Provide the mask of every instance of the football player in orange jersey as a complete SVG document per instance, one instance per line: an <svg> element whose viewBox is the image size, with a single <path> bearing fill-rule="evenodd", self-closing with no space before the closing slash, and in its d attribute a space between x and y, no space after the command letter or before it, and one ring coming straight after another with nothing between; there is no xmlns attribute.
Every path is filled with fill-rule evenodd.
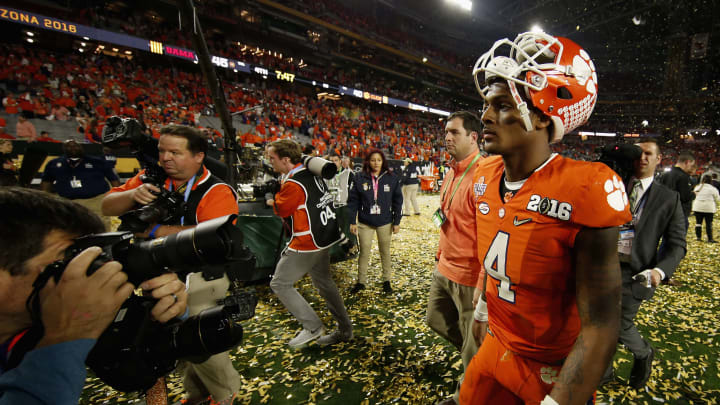
<svg viewBox="0 0 720 405"><path fill-rule="evenodd" d="M473 73L479 91L485 100L482 116L484 151L495 155L480 162L474 175L478 252L478 257L487 275L479 285L484 290L476 307L474 333L482 345L467 368L460 394L460 404L583 404L590 401L614 352L620 321L621 280L617 252L618 226L631 220L627 196L620 176L601 163L579 162L552 153L549 144L586 122L593 110L597 98L597 77L588 54L572 41L542 33L523 33L513 41L500 40L477 61ZM505 46L510 48L509 56L497 55Z"/></svg>

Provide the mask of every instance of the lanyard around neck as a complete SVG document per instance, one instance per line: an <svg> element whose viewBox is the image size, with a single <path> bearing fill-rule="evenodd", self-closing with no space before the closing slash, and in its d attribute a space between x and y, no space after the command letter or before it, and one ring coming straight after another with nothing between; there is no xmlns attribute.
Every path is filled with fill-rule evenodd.
<svg viewBox="0 0 720 405"><path fill-rule="evenodd" d="M463 179L470 169L478 159L480 156L479 152L472 161L467 167L463 173L459 180L456 184L451 196L448 206L448 208L451 204L455 194L459 187ZM444 200L447 192L447 188L446 188L443 194L441 202L441 207Z"/></svg>
<svg viewBox="0 0 720 405"><path fill-rule="evenodd" d="M180 187L178 188L177 192L181 192L182 194L184 187L184 201L187 202L189 195L192 190L193 185L196 178L196 175L192 175L194 176L186 183ZM173 191L173 182L171 179L169 186L169 191ZM181 225L184 225L184 214L180 219Z"/></svg>
<svg viewBox="0 0 720 405"><path fill-rule="evenodd" d="M304 168L304 165L302 164L294 168L289 172L288 173L287 177L289 178L291 177L297 172L303 168Z"/></svg>
<svg viewBox="0 0 720 405"><path fill-rule="evenodd" d="M382 175L382 172L380 175L376 177L372 174L371 173L371 178L373 186L374 197L374 201L377 202L378 193L379 185L379 179Z"/></svg>

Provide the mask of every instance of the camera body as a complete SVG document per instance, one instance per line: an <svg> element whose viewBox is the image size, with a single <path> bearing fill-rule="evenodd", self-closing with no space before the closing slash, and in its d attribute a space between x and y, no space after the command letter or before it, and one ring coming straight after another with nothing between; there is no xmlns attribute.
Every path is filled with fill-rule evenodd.
<svg viewBox="0 0 720 405"><path fill-rule="evenodd" d="M234 348L241 342L243 334L241 321L254 317L257 298L253 291L242 288L243 275L251 273L255 266L255 257L243 244L243 233L232 223L237 215L231 215L204 222L195 227L170 236L149 241L134 241L132 232L114 232L83 236L66 250L64 259L50 264L34 283L35 291L39 291L51 276L59 281L66 266L75 256L90 246L100 246L104 251L88 266L87 275L91 274L111 259L119 261L132 284L138 285L143 281L170 271L184 274L201 271L206 279L220 278L227 273L233 287L230 296L218 302L218 306L206 310L184 321L174 320L164 325L152 319L151 310L155 303L155 299L133 295L124 302L113 322L103 333L87 358L86 364L107 384L121 391L146 391L160 378L173 370L179 360L202 362L212 355ZM39 313L39 309L31 306L31 312Z"/></svg>
<svg viewBox="0 0 720 405"><path fill-rule="evenodd" d="M279 192L281 186L280 182L276 179L270 179L265 182L259 185L252 185L253 191L253 197L258 198L266 198L267 200L268 195L273 195Z"/></svg>
<svg viewBox="0 0 720 405"><path fill-rule="evenodd" d="M142 232L146 230L152 223L170 223L179 218L184 214L186 205L183 195L177 192L168 190L163 187L163 183L158 184L152 183L160 189L156 199L149 204L128 212L120 216L121 223L118 229L119 231Z"/></svg>

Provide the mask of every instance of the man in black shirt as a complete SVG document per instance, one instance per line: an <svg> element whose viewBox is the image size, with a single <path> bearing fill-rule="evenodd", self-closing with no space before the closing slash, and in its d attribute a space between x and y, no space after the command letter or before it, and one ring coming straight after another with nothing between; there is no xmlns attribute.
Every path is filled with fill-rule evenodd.
<svg viewBox="0 0 720 405"><path fill-rule="evenodd" d="M679 154L677 162L673 168L659 177L658 182L679 193L685 219L686 231L689 224L688 220L691 210L692 201L695 197L691 180L690 175L695 172L696 166L696 162L692 152L684 151Z"/></svg>

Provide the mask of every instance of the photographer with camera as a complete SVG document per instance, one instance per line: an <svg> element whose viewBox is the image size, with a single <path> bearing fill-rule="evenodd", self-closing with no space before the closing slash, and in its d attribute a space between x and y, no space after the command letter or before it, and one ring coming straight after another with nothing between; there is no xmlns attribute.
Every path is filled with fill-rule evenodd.
<svg viewBox="0 0 720 405"><path fill-rule="evenodd" d="M0 228L4 230L0 235L0 300L4 303L0 309L0 405L19 404L69 404L78 402L86 376L85 359L101 334L113 320L122 303L132 294L134 288L122 270L122 265L114 261L105 263L91 275L87 275L87 269L101 252L100 247L87 248L70 261L58 281L51 277L39 294L39 314L31 312L26 305L38 276L50 264L65 257L66 250L76 237L104 231L101 219L81 205L34 190L9 187L0 189ZM151 311L155 319L163 323L184 313L186 308L186 296L184 284L171 272L143 282L141 287L158 300Z"/></svg>
<svg viewBox="0 0 720 405"><path fill-rule="evenodd" d="M290 140L279 140L270 144L267 152L274 171L283 174L283 183L273 199L266 201L267 205L273 207L275 214L283 218L290 218L292 238L277 264L270 286L284 305L304 327L287 345L296 350L317 339L319 345L328 345L351 340L353 336L352 325L343 301L329 270L330 259L329 248L342 240L333 206L333 198L323 180L314 172L311 160L305 160L310 167L306 167L303 162L300 145ZM321 296L326 300L328 308L338 325L338 329L333 333L323 336L325 329L322 321L313 309L294 287L294 283L309 273Z"/></svg>
<svg viewBox="0 0 720 405"><path fill-rule="evenodd" d="M174 234L215 218L238 213L237 199L232 188L210 172L203 164L208 144L196 128L178 125L168 125L160 130L161 135L158 142L159 164L168 176L163 185L165 190L180 193L184 199L184 211L167 222L149 224L146 230L135 235L152 239ZM188 405L198 404L207 400L208 394L216 404L231 404L240 387L240 378L231 361L228 352L212 355L207 361L197 364L188 362L185 366L183 380ZM112 189L103 200L103 213L107 215L120 215L134 209L139 205L147 206L157 199L161 188L141 181L142 171L123 185ZM226 296L230 283L227 276L209 281L204 279L201 273L190 273L187 278L189 315L193 316L208 308L216 306L218 301Z"/></svg>

